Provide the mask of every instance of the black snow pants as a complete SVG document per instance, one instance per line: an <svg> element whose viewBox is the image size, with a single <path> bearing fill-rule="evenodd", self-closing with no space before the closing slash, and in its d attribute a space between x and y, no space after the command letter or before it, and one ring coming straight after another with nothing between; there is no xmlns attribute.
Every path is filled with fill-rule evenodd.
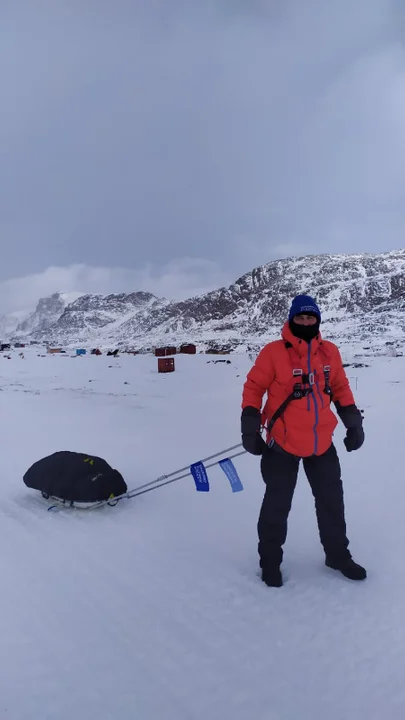
<svg viewBox="0 0 405 720"><path fill-rule="evenodd" d="M267 568L281 565L283 557L283 548L287 535L287 522L297 481L300 458L287 453L277 446L265 449L261 461L261 472L266 488L258 523L258 532L259 540L258 549L261 568ZM327 557L338 564L351 556L348 548L349 542L346 536L343 489L339 459L333 443L323 455L303 458L303 466L314 497L320 539Z"/></svg>

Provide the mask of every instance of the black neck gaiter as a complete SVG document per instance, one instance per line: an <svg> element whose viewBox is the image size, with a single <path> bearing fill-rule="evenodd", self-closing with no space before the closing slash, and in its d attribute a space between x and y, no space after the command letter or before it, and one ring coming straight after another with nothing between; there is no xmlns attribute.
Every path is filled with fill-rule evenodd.
<svg viewBox="0 0 405 720"><path fill-rule="evenodd" d="M320 323L318 319L315 324L311 325L303 325L296 323L291 319L289 322L289 327L293 335L298 338L308 343L312 340L318 335L319 331Z"/></svg>

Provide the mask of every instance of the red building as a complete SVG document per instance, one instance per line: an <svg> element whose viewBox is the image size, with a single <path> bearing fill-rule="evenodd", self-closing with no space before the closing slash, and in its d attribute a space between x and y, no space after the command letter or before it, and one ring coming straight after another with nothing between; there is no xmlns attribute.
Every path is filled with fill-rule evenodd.
<svg viewBox="0 0 405 720"><path fill-rule="evenodd" d="M158 357L163 357L171 355L175 355L177 351L176 347L172 346L167 346L165 347L156 348L155 351L155 356Z"/></svg>
<svg viewBox="0 0 405 720"><path fill-rule="evenodd" d="M193 343L189 343L187 344L182 344L180 348L180 353L185 354L196 354L196 345L192 344Z"/></svg>

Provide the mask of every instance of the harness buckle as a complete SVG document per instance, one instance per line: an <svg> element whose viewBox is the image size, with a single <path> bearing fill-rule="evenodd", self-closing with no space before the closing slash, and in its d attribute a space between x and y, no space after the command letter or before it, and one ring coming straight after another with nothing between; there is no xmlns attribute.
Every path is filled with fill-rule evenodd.
<svg viewBox="0 0 405 720"><path fill-rule="evenodd" d="M294 399L301 399L306 397L313 392L312 388L303 388L301 383L296 383L295 385L294 383L293 393Z"/></svg>
<svg viewBox="0 0 405 720"><path fill-rule="evenodd" d="M303 390L302 389L302 384L300 383L295 383L293 389L293 395L294 399L301 399Z"/></svg>
<svg viewBox="0 0 405 720"><path fill-rule="evenodd" d="M298 376L302 376L303 374L303 370L299 368L300 369L293 369L293 375L294 377Z"/></svg>
<svg viewBox="0 0 405 720"><path fill-rule="evenodd" d="M310 372L308 376L308 382L310 386L314 385L315 383L315 376L313 372Z"/></svg>
<svg viewBox="0 0 405 720"><path fill-rule="evenodd" d="M329 365L325 365L323 369L324 370L325 382L324 393L329 396L333 395L332 394L332 391L330 385L330 374L331 366Z"/></svg>

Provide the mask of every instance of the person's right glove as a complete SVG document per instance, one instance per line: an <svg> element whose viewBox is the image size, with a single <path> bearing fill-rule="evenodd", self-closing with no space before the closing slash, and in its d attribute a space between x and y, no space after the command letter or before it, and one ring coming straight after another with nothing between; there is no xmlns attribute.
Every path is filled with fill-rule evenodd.
<svg viewBox="0 0 405 720"><path fill-rule="evenodd" d="M242 444L245 450L251 454L258 456L262 455L264 450L267 446L260 433L261 431L261 413L255 408L250 406L243 409L241 417L241 424Z"/></svg>

